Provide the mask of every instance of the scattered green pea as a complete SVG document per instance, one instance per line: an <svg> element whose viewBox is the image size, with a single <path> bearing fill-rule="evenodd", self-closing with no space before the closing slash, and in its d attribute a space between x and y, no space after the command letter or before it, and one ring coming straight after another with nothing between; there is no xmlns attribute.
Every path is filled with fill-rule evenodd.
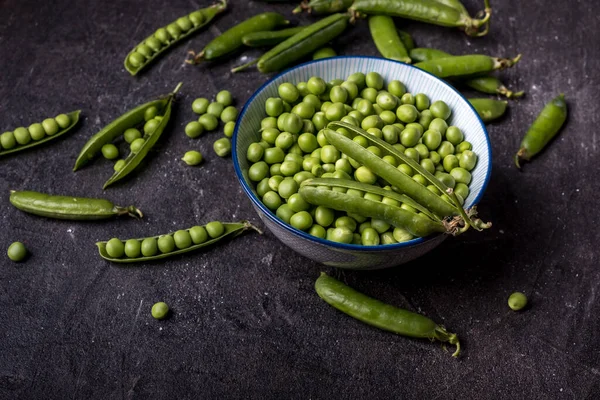
<svg viewBox="0 0 600 400"><path fill-rule="evenodd" d="M509 296L508 303L509 306L512 310L517 311L521 310L526 307L528 300L525 294L524 294L520 292L514 292Z"/></svg>
<svg viewBox="0 0 600 400"><path fill-rule="evenodd" d="M25 246L22 242L18 242L14 242L8 247L7 254L9 258L9 259L15 262L20 262L24 260L26 258L27 254L27 250Z"/></svg>
<svg viewBox="0 0 600 400"><path fill-rule="evenodd" d="M192 104L192 108L193 112L199 115L205 114L207 112L210 102L208 99L204 98L198 98L194 100Z"/></svg>
<svg viewBox="0 0 600 400"><path fill-rule="evenodd" d="M200 152L196 151L187 151L182 158L182 159L187 165L191 166L195 166L200 164L203 160L202 154Z"/></svg>
<svg viewBox="0 0 600 400"><path fill-rule="evenodd" d="M167 304L163 302L157 302L152 306L151 313L152 317L158 320L162 320L162 319L166 318L169 312L169 308Z"/></svg>
<svg viewBox="0 0 600 400"><path fill-rule="evenodd" d="M223 138L217 139L213 144L213 148L216 154L220 157L225 157L229 155L231 151L231 143L229 139L230 138L225 137Z"/></svg>

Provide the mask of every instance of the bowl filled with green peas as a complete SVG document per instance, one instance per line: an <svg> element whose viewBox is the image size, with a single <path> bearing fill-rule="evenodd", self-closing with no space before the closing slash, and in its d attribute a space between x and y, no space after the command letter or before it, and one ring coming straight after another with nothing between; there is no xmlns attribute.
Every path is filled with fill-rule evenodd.
<svg viewBox="0 0 600 400"><path fill-rule="evenodd" d="M242 110L233 136L233 156L236 173L243 189L266 226L284 243L301 254L325 265L351 269L377 269L396 266L414 259L432 250L450 235L456 236L470 229L482 230L491 226L478 218L474 207L483 195L491 173L491 146L484 124L468 101L452 87L434 76L411 65L381 58L354 56L332 58L308 62L279 74L256 91Z"/></svg>

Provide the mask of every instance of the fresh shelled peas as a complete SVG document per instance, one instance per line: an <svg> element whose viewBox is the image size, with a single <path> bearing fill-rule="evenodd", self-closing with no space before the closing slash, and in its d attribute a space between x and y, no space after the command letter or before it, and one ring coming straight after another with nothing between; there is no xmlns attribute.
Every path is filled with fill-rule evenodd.
<svg viewBox="0 0 600 400"><path fill-rule="evenodd" d="M249 145L246 155L249 162L248 177L256 186L256 193L266 206L284 222L318 237L344 243L371 245L403 241L437 232L457 233L457 221L482 229L487 226L473 220L460 207L468 196L471 173L477 163L477 156L459 128L448 124L452 111L443 101L432 101L423 93L412 95L401 81L391 81L386 84L380 74L373 72L367 74L355 73L342 80L334 80L328 84L318 76L296 84L285 82L278 87L278 96L265 101L265 116L260 125L260 140ZM445 223L446 217L456 222Z"/></svg>
<svg viewBox="0 0 600 400"><path fill-rule="evenodd" d="M216 16L226 10L228 3L224 0L220 0L219 3L213 5L207 8L197 10L185 16L179 18L165 27L157 29L156 32L145 39L132 50L126 57L124 63L126 69L131 75L135 75L165 51L172 47L175 43L184 39L211 23Z"/></svg>
<svg viewBox="0 0 600 400"><path fill-rule="evenodd" d="M64 114L60 114L54 118L48 118L39 123L33 123L28 128L24 127L19 127L11 131L6 131L0 135L0 157L9 154L30 148L60 137L68 132L79 122L80 110Z"/></svg>
<svg viewBox="0 0 600 400"><path fill-rule="evenodd" d="M172 93L141 105L119 117L106 126L99 132L92 136L84 146L75 163L74 172L84 166L98 154L106 152L105 145L112 143L116 138L122 135L130 145L130 153L125 159L119 160L114 164L114 174L103 184L105 188L129 175L142 161L158 140L169 122L174 98L182 84L180 82Z"/></svg>
<svg viewBox="0 0 600 400"><path fill-rule="evenodd" d="M187 151L182 158L182 159L186 164L190 166L194 166L198 165L202 162L203 158L201 153L197 151Z"/></svg>
<svg viewBox="0 0 600 400"><path fill-rule="evenodd" d="M26 259L28 253L27 249L23 243L18 241L12 243L8 248L7 255L11 261L16 262L20 262Z"/></svg>
<svg viewBox="0 0 600 400"><path fill-rule="evenodd" d="M247 221L228 223L216 221L212 221L203 226L197 226L158 236L123 240L116 238L96 243L101 257L109 261L117 263L130 263L152 261L194 251L209 246L226 238L233 238L247 230L252 229L260 233L263 233Z"/></svg>
<svg viewBox="0 0 600 400"><path fill-rule="evenodd" d="M234 100L232 94L227 90L223 90L216 94L215 101L212 102L205 98L198 98L193 101L192 106L192 111L200 116L198 120L189 122L185 128L186 135L191 138L197 138L202 135L205 131L213 131L217 129L219 125L219 120L225 123L224 134L228 137L233 134L233 129L238 116L238 110L233 106Z"/></svg>

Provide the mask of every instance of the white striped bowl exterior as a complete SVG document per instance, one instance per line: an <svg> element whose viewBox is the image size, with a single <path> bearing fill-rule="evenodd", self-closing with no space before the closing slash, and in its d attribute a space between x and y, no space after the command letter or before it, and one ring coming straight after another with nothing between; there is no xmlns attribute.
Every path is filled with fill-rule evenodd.
<svg viewBox="0 0 600 400"><path fill-rule="evenodd" d="M470 207L476 204L483 194L491 173L491 148L488 135L483 123L468 101L451 86L432 75L404 63L373 57L353 56L355 57L337 57L309 62L286 71L273 78L256 91L244 107L237 122L233 140L233 156L236 173L244 190L265 225L284 243L299 253L313 260L326 265L350 269L379 269L399 265L421 256L433 249L445 239L446 235L435 235L392 245L378 246L368 246L340 244L314 237L285 224L263 205L254 190L254 186L247 176L249 164L245 157L248 146L252 143L260 140L260 121L266 117L264 106L267 97L278 97L277 88L281 83L288 82L296 83L307 80L313 76L318 76L327 81L338 78L344 79L349 75L356 72L378 72L384 77L385 81L396 80L403 82L411 94L424 93L433 101L444 100L452 110L452 115L448 122L460 128L478 156L478 163L473 171L469 195L465 201L465 206Z"/></svg>

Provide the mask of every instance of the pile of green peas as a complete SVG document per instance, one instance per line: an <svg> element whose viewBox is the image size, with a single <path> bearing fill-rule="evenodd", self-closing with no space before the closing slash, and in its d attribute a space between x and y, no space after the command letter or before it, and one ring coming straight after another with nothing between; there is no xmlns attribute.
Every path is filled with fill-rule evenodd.
<svg viewBox="0 0 600 400"><path fill-rule="evenodd" d="M39 123L33 123L28 128L24 127L19 127L12 131L3 132L0 136L0 150L10 150L20 145L26 145L33 141L38 141L50 136L56 135L59 132L69 127L72 122L69 116L65 114L61 114L53 118L48 118Z"/></svg>
<svg viewBox="0 0 600 400"><path fill-rule="evenodd" d="M419 163L425 169L452 188L461 202L468 196L471 173L477 162L477 156L459 128L447 124L452 112L444 101L432 101L424 93L412 94L401 81L393 80L386 84L378 72L350 74L346 80L335 79L327 83L319 77L312 77L305 82L294 83L286 82L278 86L278 97L268 98L265 103L266 116L261 122L260 130L261 140L249 145L246 156L250 164L247 177L256 185L256 192L263 203L283 221L314 236L338 242L368 245L391 244L413 239L412 235L402 228L396 228L383 221L337 211L321 206L315 207L304 200L297 191L304 180L317 177L350 179L383 187L387 185L372 171L349 158L329 143L321 130L331 121L342 121L359 127L390 144ZM447 201L452 201L408 165L397 161L394 157L387 155L381 158ZM352 139L379 157L383 155L378 147L370 146L364 137L357 136ZM352 194L382 202L380 195L356 191ZM401 204L401 208L414 212L419 212L408 204ZM333 188L349 192L353 189ZM344 135L344 128L337 130Z"/></svg>
<svg viewBox="0 0 600 400"><path fill-rule="evenodd" d="M221 157L225 157L229 155L231 151L231 145L230 138L232 137L235 127L235 122L238 116L238 111L233 105L233 97L231 93L225 89L216 94L215 101L211 102L206 98L198 98L193 101L192 106L193 112L199 115L198 121L189 122L184 129L187 136L194 139L199 137L206 131L213 131L217 129L219 125L219 118L224 124L224 138L217 139L213 144L213 148L216 154Z"/></svg>

